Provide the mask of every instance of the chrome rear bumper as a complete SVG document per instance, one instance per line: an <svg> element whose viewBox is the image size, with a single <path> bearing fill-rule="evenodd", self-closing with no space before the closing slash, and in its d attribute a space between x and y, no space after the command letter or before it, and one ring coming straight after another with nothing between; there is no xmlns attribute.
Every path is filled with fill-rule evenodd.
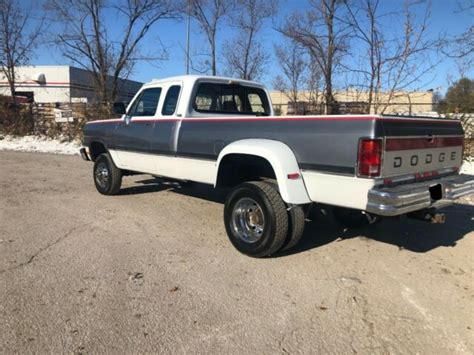
<svg viewBox="0 0 474 355"><path fill-rule="evenodd" d="M438 179L390 187L374 188L370 190L368 196L367 211L382 216L395 216L427 208L436 207L434 208L443 207L450 204L455 200L463 196L474 193L474 176L468 175L457 175L444 177Z"/></svg>

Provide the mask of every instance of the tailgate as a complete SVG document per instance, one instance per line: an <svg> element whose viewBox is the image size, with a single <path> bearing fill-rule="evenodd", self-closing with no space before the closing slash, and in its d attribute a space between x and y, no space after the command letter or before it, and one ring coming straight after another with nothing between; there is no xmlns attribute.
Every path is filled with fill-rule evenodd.
<svg viewBox="0 0 474 355"><path fill-rule="evenodd" d="M434 176L450 171L446 169L457 170L462 165L463 146L463 131L460 122L456 120L409 118L383 118L382 122L385 141L382 172L382 177L389 177L407 175L419 175L426 177Z"/></svg>

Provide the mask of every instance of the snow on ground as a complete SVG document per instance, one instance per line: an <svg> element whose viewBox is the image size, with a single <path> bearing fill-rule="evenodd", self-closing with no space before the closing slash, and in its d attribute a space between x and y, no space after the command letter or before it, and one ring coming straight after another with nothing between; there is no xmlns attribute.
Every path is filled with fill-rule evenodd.
<svg viewBox="0 0 474 355"><path fill-rule="evenodd" d="M474 159L471 159L471 161L465 161L462 166L461 171L461 173L465 174L474 175Z"/></svg>
<svg viewBox="0 0 474 355"><path fill-rule="evenodd" d="M64 140L52 139L44 137L34 136L15 137L9 136L5 136L2 140L0 136L0 150L9 150L20 151L37 152L72 155L79 154L80 145L73 142L68 142Z"/></svg>

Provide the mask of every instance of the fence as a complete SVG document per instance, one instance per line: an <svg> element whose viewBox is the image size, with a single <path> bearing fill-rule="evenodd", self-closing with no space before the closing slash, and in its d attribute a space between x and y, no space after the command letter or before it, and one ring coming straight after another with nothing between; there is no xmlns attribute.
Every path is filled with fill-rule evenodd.
<svg viewBox="0 0 474 355"><path fill-rule="evenodd" d="M370 112L373 113L383 111L384 114L417 114L437 111L437 104L423 102L401 103L394 102L387 104L386 103L372 104L370 109L367 101L336 101L335 105L339 114L366 114ZM303 101L293 102L290 101L282 103L273 103L273 107L276 115L321 115L325 113L325 105L321 102L315 103L307 101Z"/></svg>

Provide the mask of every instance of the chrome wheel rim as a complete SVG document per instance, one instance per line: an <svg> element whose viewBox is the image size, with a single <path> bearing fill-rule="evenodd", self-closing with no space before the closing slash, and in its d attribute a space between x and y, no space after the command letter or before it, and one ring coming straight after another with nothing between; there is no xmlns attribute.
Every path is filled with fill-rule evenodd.
<svg viewBox="0 0 474 355"><path fill-rule="evenodd" d="M97 166L95 172L95 177L96 181L101 188L106 188L109 180L109 171L107 166L105 162L100 162Z"/></svg>
<svg viewBox="0 0 474 355"><path fill-rule="evenodd" d="M255 243L262 237L265 226L265 220L263 211L260 205L254 200L250 198L241 198L235 205L232 212L232 218L231 220L232 228L237 236L246 243Z"/></svg>

